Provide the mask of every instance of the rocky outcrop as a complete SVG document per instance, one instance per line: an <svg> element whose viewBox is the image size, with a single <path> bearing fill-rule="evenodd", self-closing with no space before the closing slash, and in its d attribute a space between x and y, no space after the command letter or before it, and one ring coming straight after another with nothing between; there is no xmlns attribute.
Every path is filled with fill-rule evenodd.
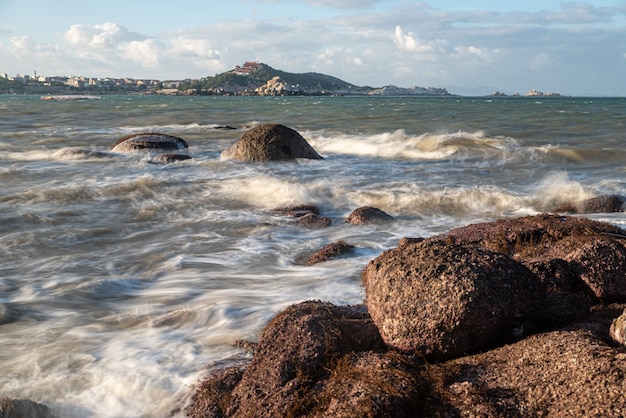
<svg viewBox="0 0 626 418"><path fill-rule="evenodd" d="M184 139L171 135L160 133L148 132L146 133L141 133L124 136L115 142L111 147L111 151L123 152L144 150L163 151L180 150L188 148L188 145Z"/></svg>
<svg viewBox="0 0 626 418"><path fill-rule="evenodd" d="M274 318L263 331L250 364L213 374L201 383L187 412L193 417L275 416L336 417L369 416L482 416L493 417L558 416L626 416L626 348L623 343L626 296L621 290L624 279L621 257L626 239L621 229L608 224L580 218L540 215L466 226L428 239L403 239L397 248L387 251L367 265L362 275L366 293L366 306L338 306L321 302L305 302L289 307ZM574 299L586 306L571 317L550 317L561 308L572 308Z"/></svg>
<svg viewBox="0 0 626 418"><path fill-rule="evenodd" d="M567 203L559 206L554 209L553 212L559 213L578 214L605 213L624 212L624 201L620 196L614 195L606 195L571 203Z"/></svg>
<svg viewBox="0 0 626 418"><path fill-rule="evenodd" d="M348 217L345 222L356 225L362 225L375 224L387 222L393 220L393 217L392 217L383 211L377 208L366 206L355 209Z"/></svg>
<svg viewBox="0 0 626 418"><path fill-rule="evenodd" d="M280 124L265 124L254 127L243 134L239 141L224 151L221 156L224 159L233 159L243 161L263 162L293 160L301 158L304 159L323 159L308 143L299 133L292 129Z"/></svg>
<svg viewBox="0 0 626 418"><path fill-rule="evenodd" d="M55 418L51 411L47 406L28 400L18 400L5 397L0 397L0 418Z"/></svg>
<svg viewBox="0 0 626 418"><path fill-rule="evenodd" d="M329 244L323 247L312 255L306 260L305 265L311 265L326 261L330 259L339 257L342 255L351 253L355 247L341 240L336 242Z"/></svg>
<svg viewBox="0 0 626 418"><path fill-rule="evenodd" d="M491 251L503 253L523 263L541 279L547 291L561 293L572 293L582 298L589 297L591 303L616 301L626 298L626 233L618 227L584 218L549 215L538 215L487 223L468 225L428 239L478 246Z"/></svg>
<svg viewBox="0 0 626 418"><path fill-rule="evenodd" d="M476 247L450 244L440 241L424 241L417 244L388 251L369 263L362 274L368 310L387 344L402 351L417 353L431 361L453 358L513 339L515 330L535 317L543 303L543 291L539 280L525 267L508 256Z"/></svg>
<svg viewBox="0 0 626 418"><path fill-rule="evenodd" d="M610 346L587 329L556 331L535 335L514 344L501 347L482 354L456 359L445 363L429 366L424 375L433 386L433 398L440 400L426 411L424 416L501 417L620 417L626 415L626 378L626 352Z"/></svg>
<svg viewBox="0 0 626 418"><path fill-rule="evenodd" d="M311 407L314 400L312 396L316 391L314 387L319 379L325 378L342 357L353 352L374 351L385 348L377 330L363 306L348 306L342 307L320 302L305 302L288 308L273 319L264 330L253 358L230 394L219 393L216 397L223 400L214 402L220 404L219 411L223 416L248 416L261 417L298 416ZM221 415L209 415L209 409L190 416L201 417ZM210 405L214 403L196 398L195 405L201 403Z"/></svg>

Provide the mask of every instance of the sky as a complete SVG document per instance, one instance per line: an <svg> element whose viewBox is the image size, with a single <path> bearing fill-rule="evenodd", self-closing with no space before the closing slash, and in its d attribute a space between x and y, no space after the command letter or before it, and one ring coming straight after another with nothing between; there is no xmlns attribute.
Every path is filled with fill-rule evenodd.
<svg viewBox="0 0 626 418"><path fill-rule="evenodd" d="M527 93L531 89L568 95L626 96L626 0L565 1L443 0L179 0L175 2L135 0L96 2L72 0L0 0L0 74L53 75L173 80L211 76L227 71L247 61L259 61L277 69L295 73L316 72L327 74L359 86L439 87L455 94Z"/></svg>

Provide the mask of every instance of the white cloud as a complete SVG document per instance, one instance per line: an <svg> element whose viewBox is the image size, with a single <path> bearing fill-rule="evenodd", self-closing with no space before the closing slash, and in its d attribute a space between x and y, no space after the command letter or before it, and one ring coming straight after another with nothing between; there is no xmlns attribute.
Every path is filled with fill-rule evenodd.
<svg viewBox="0 0 626 418"><path fill-rule="evenodd" d="M429 53L434 52L433 46L426 43L417 38L415 34L411 32L405 34L403 30L400 26L396 26L395 31L393 38L394 42L399 49L405 51L423 53Z"/></svg>
<svg viewBox="0 0 626 418"><path fill-rule="evenodd" d="M120 46L120 50L122 51L122 56L126 59L136 62L145 67L156 67L159 63L159 56L161 52L160 46L152 38L144 41L132 41Z"/></svg>
<svg viewBox="0 0 626 418"><path fill-rule="evenodd" d="M135 33L129 32L126 28L110 22L106 22L101 24L93 26L77 24L72 25L68 31L64 35L64 39L74 46L81 47L103 49L109 49L114 47L123 42L127 42L144 39L146 38Z"/></svg>
<svg viewBox="0 0 626 418"><path fill-rule="evenodd" d="M550 67L553 61L552 57L548 53L544 51L534 56L531 61L529 65L530 69L535 70L539 70Z"/></svg>

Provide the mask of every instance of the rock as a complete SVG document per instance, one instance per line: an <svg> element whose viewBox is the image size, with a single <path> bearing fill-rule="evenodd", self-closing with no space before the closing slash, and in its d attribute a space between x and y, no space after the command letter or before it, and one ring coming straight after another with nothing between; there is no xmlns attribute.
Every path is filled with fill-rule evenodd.
<svg viewBox="0 0 626 418"><path fill-rule="evenodd" d="M243 161L265 162L270 161L292 160L300 158L309 159L323 159L308 143L299 133L292 129L279 124L265 124L254 127L243 134L239 141L227 149L222 152L222 159L233 159Z"/></svg>
<svg viewBox="0 0 626 418"><path fill-rule="evenodd" d="M122 137L111 146L111 150L121 152L144 150L179 150L188 148L188 144L181 138L174 136L160 133L150 132L129 135Z"/></svg>
<svg viewBox="0 0 626 418"><path fill-rule="evenodd" d="M626 346L626 308L623 313L617 318L613 321L610 328L610 332L611 338L622 345Z"/></svg>
<svg viewBox="0 0 626 418"><path fill-rule="evenodd" d="M282 214L286 216L295 217L300 217L310 213L317 215L321 214L319 208L313 205L303 204L301 205L293 205L284 207L280 207L272 209L271 212Z"/></svg>
<svg viewBox="0 0 626 418"><path fill-rule="evenodd" d="M51 411L47 406L28 400L18 400L5 397L0 397L0 418L53 418L54 416Z"/></svg>
<svg viewBox="0 0 626 418"><path fill-rule="evenodd" d="M559 213L583 214L598 213L605 213L624 212L624 200L620 197L616 195L608 195L593 198L582 201L571 203L567 203L557 207L552 211Z"/></svg>
<svg viewBox="0 0 626 418"><path fill-rule="evenodd" d="M404 418L426 416L422 413L427 398L423 396L429 383L422 377L421 368L416 362L395 352L378 353L370 351L366 352L348 354L341 358L333 368L329 376L319 381L315 387L315 396L307 399L302 409L306 411L305 416L312 417L385 417Z"/></svg>
<svg viewBox="0 0 626 418"><path fill-rule="evenodd" d="M226 369L220 370L210 375L201 382L192 397L191 402L186 409L186 415L190 418L223 417L230 400L230 395L232 391L239 382L243 374L243 369L238 367L232 367Z"/></svg>
<svg viewBox="0 0 626 418"><path fill-rule="evenodd" d="M314 398L316 382L328 376L334 364L344 355L356 352L385 349L376 327L372 322L364 306L336 306L329 303L308 301L288 307L271 321L264 330L254 355L228 400L226 409L222 409L223 416L251 416L260 417L297 416L299 409Z"/></svg>
<svg viewBox="0 0 626 418"><path fill-rule="evenodd" d="M504 417L617 417L626 416L626 354L624 350L609 346L588 330L571 330L545 333L531 336L514 344L501 347L485 353L457 359L440 364L430 365L425 373L434 391L429 396L440 401L424 411L423 416Z"/></svg>
<svg viewBox="0 0 626 418"><path fill-rule="evenodd" d="M355 247L350 245L343 241L338 241L333 243L332 243L325 246L312 255L306 260L305 265L311 265L329 260L329 259L338 257L345 254L351 253Z"/></svg>
<svg viewBox="0 0 626 418"><path fill-rule="evenodd" d="M489 250L506 254L525 264L544 281L544 287L549 291L563 291L573 293L582 298L588 295L599 301L611 301L626 298L626 249L626 232L613 225L584 218L550 215L544 214L513 219L499 220L494 222L475 224L452 230L447 233L428 238L434 240L475 245Z"/></svg>
<svg viewBox="0 0 626 418"><path fill-rule="evenodd" d="M345 222L350 223L356 225L362 225L382 223L387 222L393 220L391 216L379 209L367 206L355 209L348 217Z"/></svg>
<svg viewBox="0 0 626 418"><path fill-rule="evenodd" d="M296 222L301 225L305 226L309 228L322 228L330 226L332 223L331 219L326 217L320 216L313 213L309 213L299 217L298 217Z"/></svg>
<svg viewBox="0 0 626 418"><path fill-rule="evenodd" d="M505 255L479 248L426 240L420 243L397 248L386 252L368 264L362 274L368 310L379 329L382 337L387 344L402 351L419 353L431 361L453 358L491 346L513 336L513 330L532 318L543 304L543 290L539 281L527 268Z"/></svg>
<svg viewBox="0 0 626 418"><path fill-rule="evenodd" d="M152 159L156 163L173 163L175 162L188 160L192 158L191 156L184 154L179 154L167 153L165 154L161 154L157 155Z"/></svg>

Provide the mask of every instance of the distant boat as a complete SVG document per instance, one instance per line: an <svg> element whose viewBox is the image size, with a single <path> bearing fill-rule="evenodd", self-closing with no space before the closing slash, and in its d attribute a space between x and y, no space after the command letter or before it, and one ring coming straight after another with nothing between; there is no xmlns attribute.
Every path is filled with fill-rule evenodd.
<svg viewBox="0 0 626 418"><path fill-rule="evenodd" d="M48 95L46 96L41 96L40 99L43 100L86 100L101 99L101 97L100 96L88 95Z"/></svg>

